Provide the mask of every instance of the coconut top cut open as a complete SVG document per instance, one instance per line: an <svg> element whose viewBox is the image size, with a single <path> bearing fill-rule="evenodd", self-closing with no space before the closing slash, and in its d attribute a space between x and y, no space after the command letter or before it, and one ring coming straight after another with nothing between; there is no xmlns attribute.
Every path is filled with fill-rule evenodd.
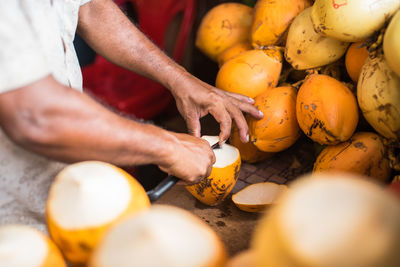
<svg viewBox="0 0 400 267"><path fill-rule="evenodd" d="M118 168L108 163L94 161L84 162L71 165L62 170L58 175L51 188L48 201L48 212L57 224L64 229L71 230L93 227L111 222L121 215L130 204L132 195L130 186L127 176Z"/></svg>
<svg viewBox="0 0 400 267"><path fill-rule="evenodd" d="M250 185L246 187L232 196L232 199L235 203L243 205L266 205L275 203L279 196L287 190L287 186L274 183L270 182L265 182L263 183L258 183Z"/></svg>
<svg viewBox="0 0 400 267"><path fill-rule="evenodd" d="M213 150L216 158L216 163L212 166L215 168L224 168L227 166L231 165L237 160L240 155L238 149L233 146L224 143L218 148ZM210 146L211 146L218 142L219 140L218 136L202 136L202 138L209 142Z"/></svg>
<svg viewBox="0 0 400 267"><path fill-rule="evenodd" d="M36 230L27 226L17 225L8 225L0 227L0 266L9 267L18 267L25 266L38 267L42 265L47 256L48 250L47 242L45 237L43 234Z"/></svg>
<svg viewBox="0 0 400 267"><path fill-rule="evenodd" d="M99 267L116 266L120 267L141 266L188 267L223 266L225 259L225 250L221 242L211 228L199 219L186 211L172 206L157 205L153 205L150 209L128 218L119 223L109 231L94 253L90 262L89 267Z"/></svg>
<svg viewBox="0 0 400 267"><path fill-rule="evenodd" d="M313 178L304 180L293 185L291 191L280 203L280 208L277 212L276 223L280 230L281 236L292 252L294 257L310 266L400 266L400 257L398 250L400 243L400 205L397 199L381 188L368 181L345 174L341 175L325 174Z"/></svg>

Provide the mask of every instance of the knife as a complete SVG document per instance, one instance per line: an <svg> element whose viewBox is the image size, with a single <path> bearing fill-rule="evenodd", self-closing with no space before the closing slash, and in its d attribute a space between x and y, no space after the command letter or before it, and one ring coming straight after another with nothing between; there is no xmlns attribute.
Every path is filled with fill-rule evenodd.
<svg viewBox="0 0 400 267"><path fill-rule="evenodd" d="M157 200L165 193L175 185L180 179L175 176L171 175L169 175L164 179L154 188L153 189L146 192L151 202L155 202ZM218 149L220 148L219 141L211 146L211 149Z"/></svg>

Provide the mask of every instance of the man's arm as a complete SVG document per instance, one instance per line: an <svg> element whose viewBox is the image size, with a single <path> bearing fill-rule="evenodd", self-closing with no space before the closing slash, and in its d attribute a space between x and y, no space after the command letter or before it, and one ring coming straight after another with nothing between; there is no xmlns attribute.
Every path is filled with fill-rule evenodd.
<svg viewBox="0 0 400 267"><path fill-rule="evenodd" d="M87 96L58 83L51 75L27 86L0 94L0 125L8 136L16 143L39 154L63 161L72 162L86 160L100 160L120 165L156 164L163 170L189 182L196 182L201 178L210 174L212 165L215 160L213 152L206 141L188 135L169 132L155 126L132 121L119 116L108 110Z"/></svg>
<svg viewBox="0 0 400 267"><path fill-rule="evenodd" d="M200 126L199 119L209 113L221 124L220 140L226 140L230 133L232 118L237 123L242 141L248 141L248 126L241 111L246 112L257 118L261 118L262 114L252 105L253 101L247 97L241 95L226 93L199 80L188 73L153 44L145 35L141 33L111 0L93 0L80 8L79 15L78 32L93 49L112 62L130 70L134 71L159 82L170 89L176 100L178 108L187 123L190 133L196 136L200 136Z"/></svg>

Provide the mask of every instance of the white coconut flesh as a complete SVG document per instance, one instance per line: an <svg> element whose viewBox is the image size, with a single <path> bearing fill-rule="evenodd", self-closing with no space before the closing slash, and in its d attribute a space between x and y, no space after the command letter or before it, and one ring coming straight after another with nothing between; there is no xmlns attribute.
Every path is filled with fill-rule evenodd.
<svg viewBox="0 0 400 267"><path fill-rule="evenodd" d="M287 196L278 218L279 226L284 234L283 238L287 240L288 244L296 255L312 266L379 266L391 255L397 255L397 249L400 242L400 207L396 199L377 186L361 179L341 178L328 177L320 179L313 178L307 183L303 183L302 187L293 188L291 194Z"/></svg>
<svg viewBox="0 0 400 267"><path fill-rule="evenodd" d="M90 267L110 267L114 266L123 267L139 266L188 267L200 267L210 263L213 259L217 259L216 254L219 250L214 233L201 221L189 213L180 209L166 206L155 205L148 210L140 213L123 221L110 230L96 251Z"/></svg>
<svg viewBox="0 0 400 267"><path fill-rule="evenodd" d="M259 205L270 204L275 203L278 198L281 194L287 190L287 186L273 183L269 182L259 183L248 186L232 196L232 199L235 203L247 205Z"/></svg>
<svg viewBox="0 0 400 267"><path fill-rule="evenodd" d="M217 149L213 149L216 159L216 161L213 167L218 168L224 168L228 166L233 164L238 158L240 156L239 153L238 149L233 146L224 143ZM218 136L202 136L202 138L206 140L210 145L211 146L218 142L219 140Z"/></svg>
<svg viewBox="0 0 400 267"><path fill-rule="evenodd" d="M94 161L84 162L71 165L62 170L51 187L48 203L49 212L51 217L59 227L68 230L74 230L100 226L113 221L121 215L127 208L131 201L131 188L127 179L117 168L110 164Z"/></svg>
<svg viewBox="0 0 400 267"><path fill-rule="evenodd" d="M14 225L9 225L0 227L0 267L21 267L25 266L34 267L38 267L42 265L47 256L48 250L47 241L41 233L36 230L26 226Z"/></svg>

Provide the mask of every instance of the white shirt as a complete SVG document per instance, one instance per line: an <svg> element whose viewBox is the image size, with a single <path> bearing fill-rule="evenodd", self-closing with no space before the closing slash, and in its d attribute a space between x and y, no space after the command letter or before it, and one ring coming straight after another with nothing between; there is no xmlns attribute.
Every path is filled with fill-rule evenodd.
<svg viewBox="0 0 400 267"><path fill-rule="evenodd" d="M91 0L0 0L0 93L19 88L51 74L60 83L78 90L82 90L82 79L81 72L73 45L73 41L77 25L79 7ZM55 176L65 165L26 151L12 143L0 127L0 224L11 223L20 223L32 225L45 232L45 203L50 185Z"/></svg>

